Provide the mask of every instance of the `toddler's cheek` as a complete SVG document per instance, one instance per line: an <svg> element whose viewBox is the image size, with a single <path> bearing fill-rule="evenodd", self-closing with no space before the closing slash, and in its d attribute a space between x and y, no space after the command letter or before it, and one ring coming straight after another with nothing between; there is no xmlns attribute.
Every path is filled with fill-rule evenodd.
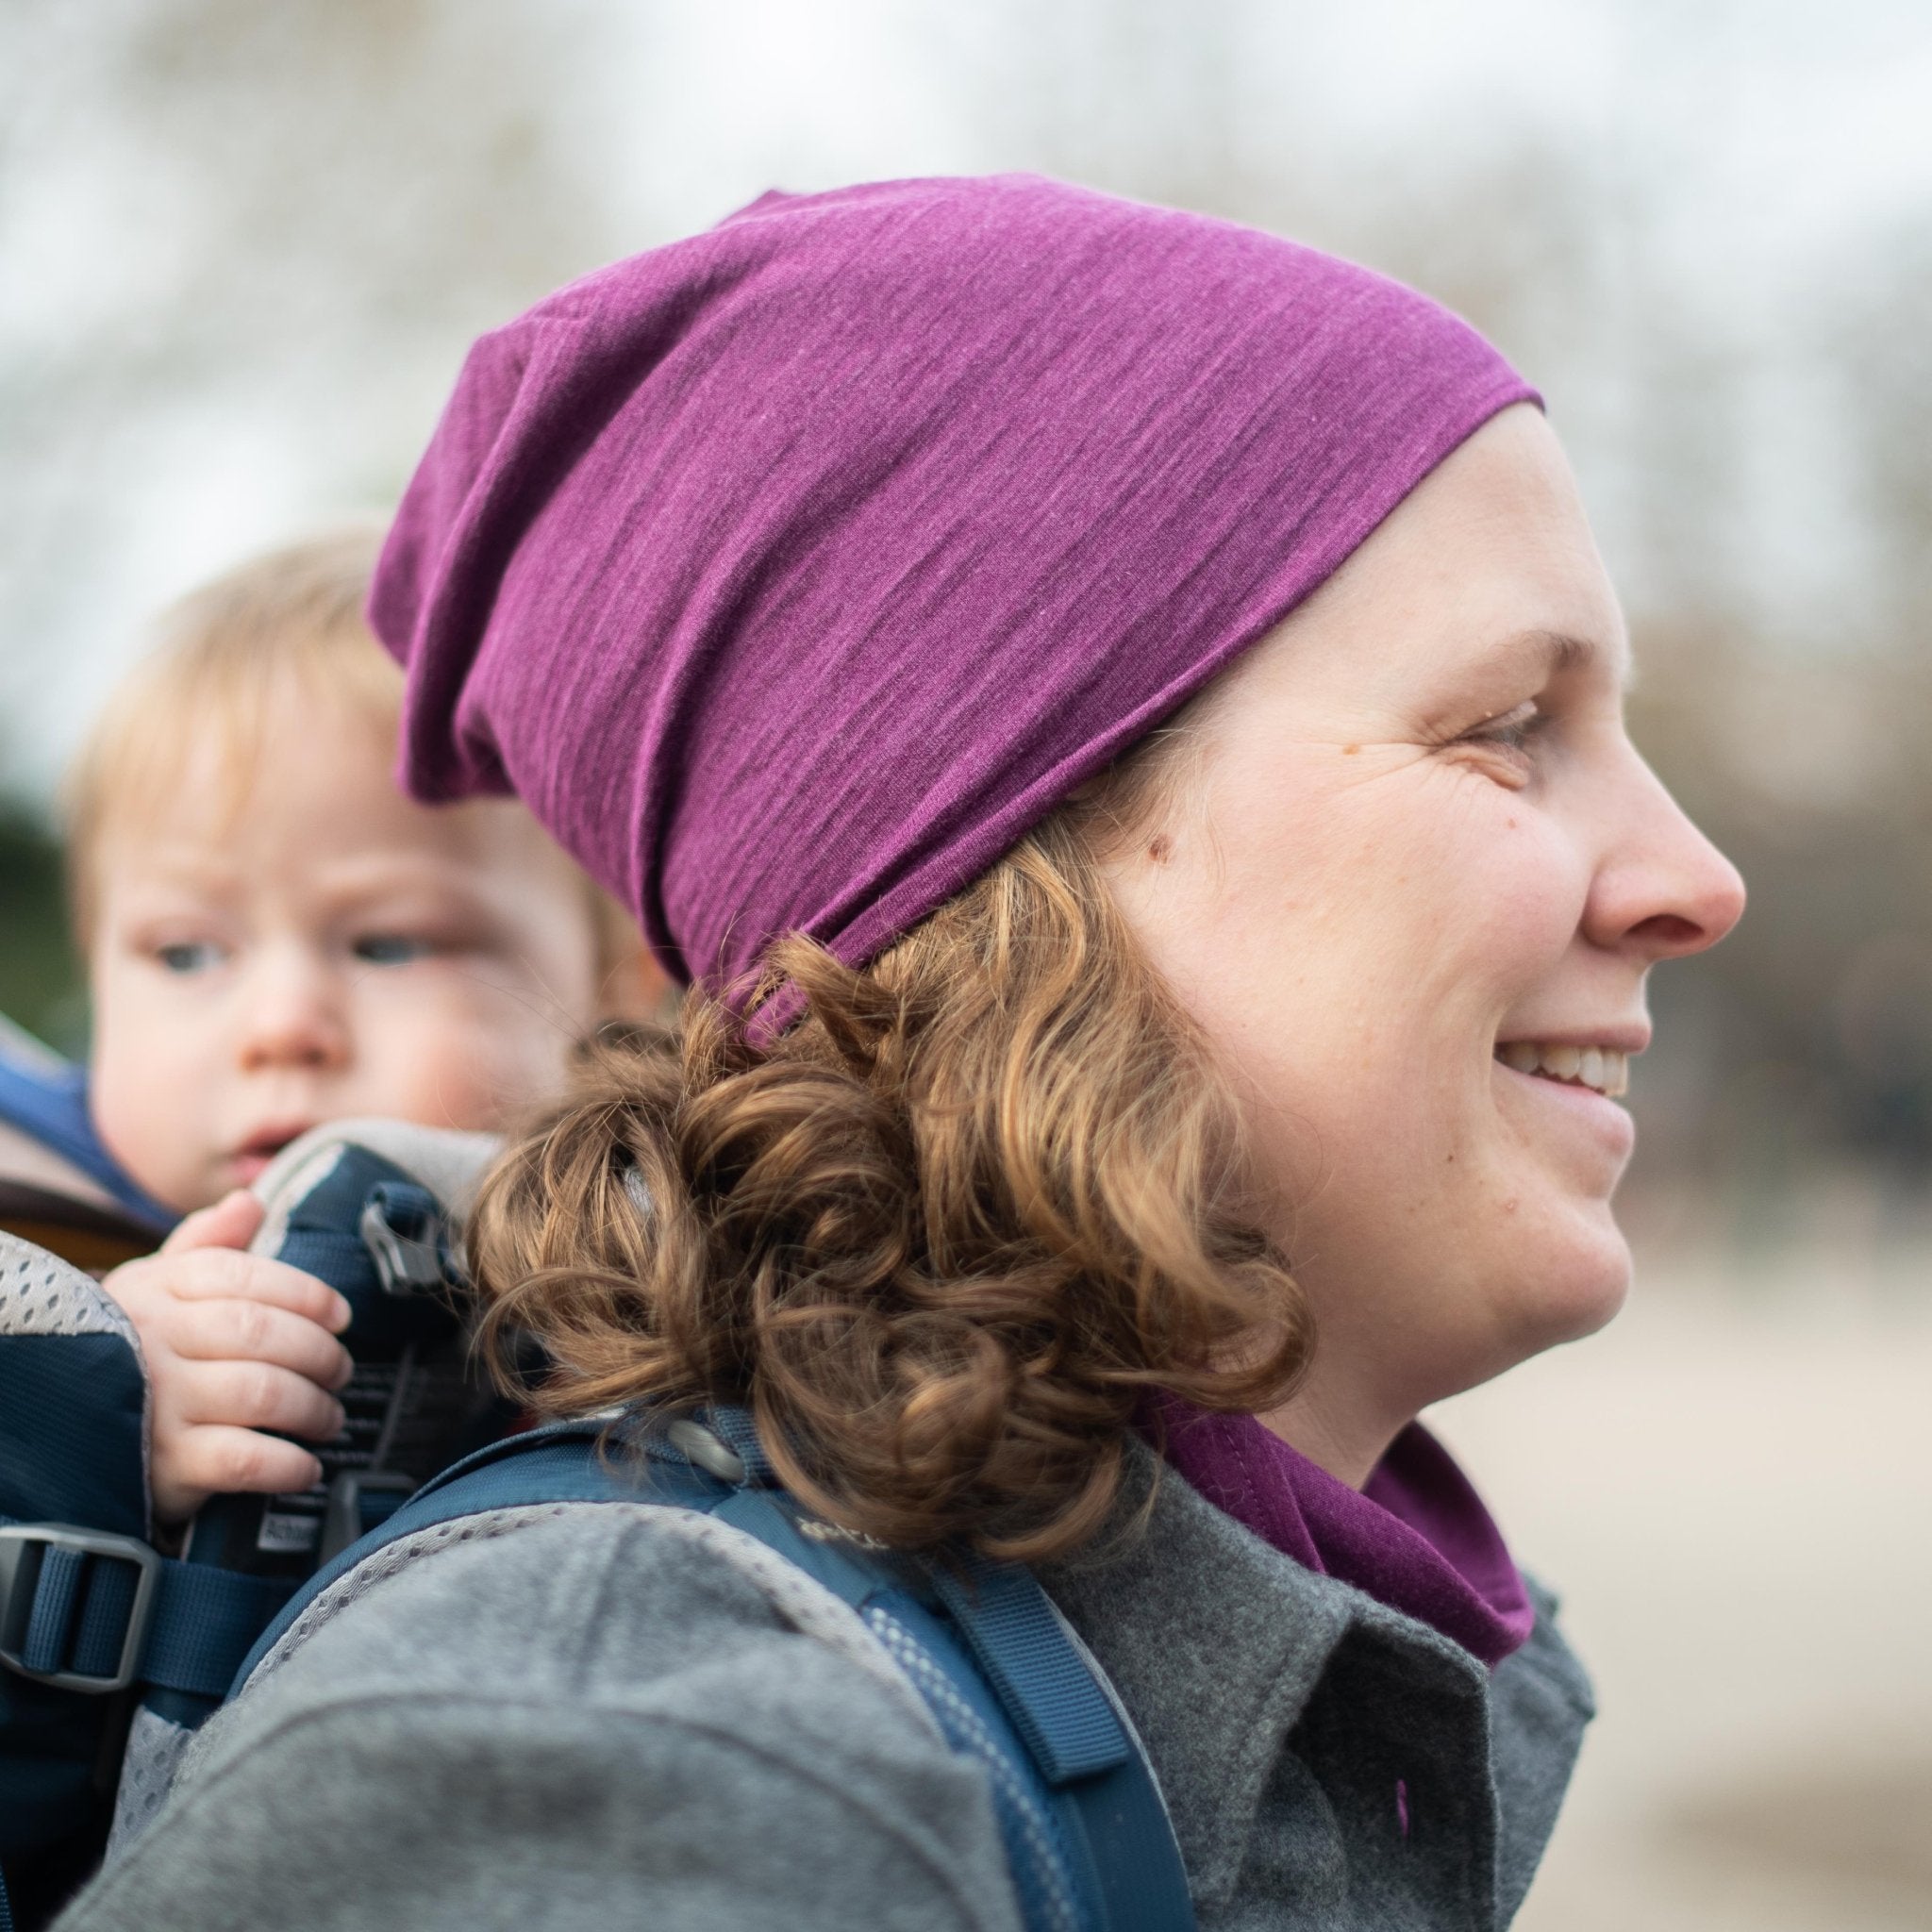
<svg viewBox="0 0 1932 1932"><path fill-rule="evenodd" d="M159 1069L124 1056L98 1057L90 1077L90 1107L97 1133L118 1164L151 1197L182 1214L208 1206L221 1191L211 1173L212 1166L193 1104L193 1089Z"/></svg>

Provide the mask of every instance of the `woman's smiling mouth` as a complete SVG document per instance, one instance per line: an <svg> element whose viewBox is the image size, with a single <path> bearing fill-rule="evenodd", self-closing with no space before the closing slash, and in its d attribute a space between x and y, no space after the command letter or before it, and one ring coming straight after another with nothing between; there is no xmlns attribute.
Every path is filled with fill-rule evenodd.
<svg viewBox="0 0 1932 1932"><path fill-rule="evenodd" d="M1628 1053L1619 1048L1601 1045L1581 1046L1524 1041L1498 1043L1494 1057L1509 1070L1587 1089L1612 1099L1628 1091Z"/></svg>
<svg viewBox="0 0 1932 1932"><path fill-rule="evenodd" d="M1560 1120L1570 1123L1563 1134L1581 1129L1611 1163L1603 1175L1607 1194L1634 1148L1635 1127L1631 1114L1617 1097L1627 1089L1628 1060L1638 1045L1612 1045L1600 1041L1580 1044L1574 1037L1569 1041L1514 1041L1499 1042L1492 1058L1503 1088L1520 1092L1522 1100L1504 1103L1511 1111L1525 1105L1530 1110L1518 1124L1538 1124L1534 1130L1539 1137Z"/></svg>

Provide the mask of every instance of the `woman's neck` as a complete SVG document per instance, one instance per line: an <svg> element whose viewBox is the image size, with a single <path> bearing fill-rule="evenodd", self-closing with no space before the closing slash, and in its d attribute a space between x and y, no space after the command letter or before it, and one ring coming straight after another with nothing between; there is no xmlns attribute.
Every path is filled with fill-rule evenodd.
<svg viewBox="0 0 1932 1932"><path fill-rule="evenodd" d="M1386 1408L1311 1375L1289 1401L1257 1416L1264 1426L1332 1476L1355 1490L1360 1491L1400 1430L1414 1419L1411 1415L1390 1416Z"/></svg>

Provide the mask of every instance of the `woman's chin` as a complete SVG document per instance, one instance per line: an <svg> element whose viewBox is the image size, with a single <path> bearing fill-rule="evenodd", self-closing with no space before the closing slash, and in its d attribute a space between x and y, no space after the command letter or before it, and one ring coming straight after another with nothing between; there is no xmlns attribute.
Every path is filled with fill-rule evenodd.
<svg viewBox="0 0 1932 1932"><path fill-rule="evenodd" d="M1512 1307L1516 1360L1523 1360L1550 1348L1594 1334L1615 1318L1627 1299L1632 1280L1632 1259L1627 1241L1607 1202L1597 1202L1552 1217L1537 1268L1520 1278Z"/></svg>

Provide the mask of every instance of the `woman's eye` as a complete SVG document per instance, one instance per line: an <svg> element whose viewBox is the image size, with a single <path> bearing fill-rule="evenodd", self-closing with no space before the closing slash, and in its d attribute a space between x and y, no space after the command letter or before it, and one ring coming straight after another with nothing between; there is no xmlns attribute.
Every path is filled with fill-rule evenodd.
<svg viewBox="0 0 1932 1932"><path fill-rule="evenodd" d="M410 963L433 955L438 948L427 939L393 934L372 934L356 939L351 945L352 956L363 963L380 966L396 966Z"/></svg>
<svg viewBox="0 0 1932 1932"><path fill-rule="evenodd" d="M1549 722L1549 716L1534 702L1530 700L1462 734L1455 742L1496 747L1514 752L1525 752L1536 736Z"/></svg>
<svg viewBox="0 0 1932 1932"><path fill-rule="evenodd" d="M185 975L203 972L220 963L224 956L221 948L212 941L199 941L167 942L153 949L153 958L168 974Z"/></svg>

